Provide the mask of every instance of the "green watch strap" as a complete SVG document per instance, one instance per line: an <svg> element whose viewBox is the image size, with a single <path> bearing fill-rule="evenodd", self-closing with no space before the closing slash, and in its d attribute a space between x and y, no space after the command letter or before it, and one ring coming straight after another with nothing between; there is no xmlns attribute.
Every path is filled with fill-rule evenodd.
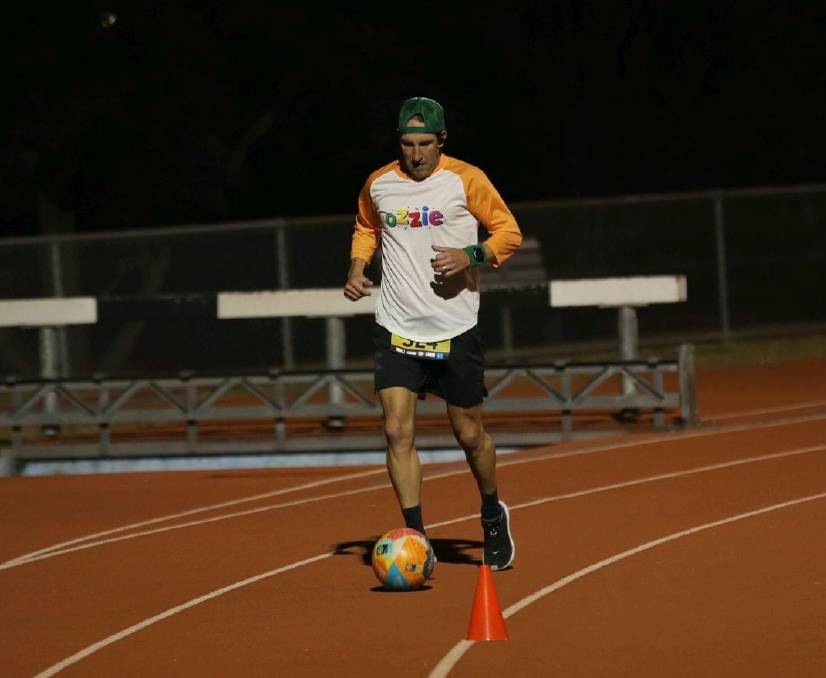
<svg viewBox="0 0 826 678"><path fill-rule="evenodd" d="M483 264L487 260L487 255L484 247L480 244L473 244L462 249L468 254L471 268L475 268Z"/></svg>

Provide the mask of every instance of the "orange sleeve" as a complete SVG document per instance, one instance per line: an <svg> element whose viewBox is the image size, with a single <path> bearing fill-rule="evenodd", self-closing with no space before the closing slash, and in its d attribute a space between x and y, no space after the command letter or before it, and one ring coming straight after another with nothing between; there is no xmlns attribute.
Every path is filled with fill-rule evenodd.
<svg viewBox="0 0 826 678"><path fill-rule="evenodd" d="M351 242L351 258L361 258L369 264L378 246L381 230L380 221L370 194L370 188L373 177L371 176L364 185L358 196L358 213Z"/></svg>
<svg viewBox="0 0 826 678"><path fill-rule="evenodd" d="M521 231L513 215L498 192L484 172L474 167L463 176L468 208L491 235L485 242L495 258L494 266L499 266L512 256L521 244L522 240Z"/></svg>

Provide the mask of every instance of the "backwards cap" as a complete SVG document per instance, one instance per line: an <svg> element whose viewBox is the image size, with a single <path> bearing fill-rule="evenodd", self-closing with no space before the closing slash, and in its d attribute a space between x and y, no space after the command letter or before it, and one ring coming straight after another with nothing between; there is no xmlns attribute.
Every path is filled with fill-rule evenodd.
<svg viewBox="0 0 826 678"><path fill-rule="evenodd" d="M400 110L397 130L398 134L413 133L427 133L438 134L445 129L444 111L441 105L433 99L422 97L414 97L406 100L402 105ZM407 126L407 122L413 117L419 115L424 121L424 126Z"/></svg>

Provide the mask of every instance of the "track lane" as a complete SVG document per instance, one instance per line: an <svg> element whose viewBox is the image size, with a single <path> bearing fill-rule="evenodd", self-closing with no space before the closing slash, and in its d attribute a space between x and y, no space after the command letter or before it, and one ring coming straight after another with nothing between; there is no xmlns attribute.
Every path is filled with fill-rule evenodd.
<svg viewBox="0 0 826 678"><path fill-rule="evenodd" d="M298 506L305 503L335 499L362 492L369 492L389 487L389 483L375 477L384 475L384 469L372 469L315 481L247 497L238 498L217 504L193 508L175 514L148 519L83 536L21 555L0 564L0 571L64 554L164 532L207 524L273 510ZM516 459L506 459L498 464L500 468L550 459L653 445L664 442L671 443L678 439L684 442L713 435L737 433L767 429L781 429L786 426L800 424L812 424L826 420L826 414L817 413L783 418L772 421L737 423L702 429L616 440L601 444L592 444L570 450L538 448L526 454L516 455ZM277 495L303 491L329 484L368 479L369 484L363 487L235 511L220 513L220 509L246 503L254 504ZM426 469L424 481L464 474L466 469L463 461L445 465L442 470ZM179 518L216 511L218 515L180 522ZM167 522L174 524L144 529L139 529Z"/></svg>
<svg viewBox="0 0 826 678"><path fill-rule="evenodd" d="M216 630L214 604L219 606L219 626L230 624L247 629L248 637L258 641L244 646L244 659L250 668L250 676L257 672L269 675L273 667L278 667L278 652L272 653L273 639L280 640L279 630L293 608L300 614L306 614L307 601L319 600L329 593L331 581L345 593L333 595L333 602L337 604L346 599L348 605L345 606L352 614L344 619L345 628L353 619L361 620L365 610L351 607L346 593L351 583L341 576L346 567L360 574L352 586L372 586L372 575L369 568L347 565L350 561L358 561L357 547L348 555L338 556L285 575L280 575L272 581L278 581L278 587L270 587L264 582L233 592L226 600L236 601L243 597L243 612L235 604L223 607L224 597L209 602L203 608L207 621L200 627L194 622L202 610L187 610L186 614L166 620L155 627L144 630L136 637L124 643L135 642L146 657L145 649L152 646L155 631L165 638L168 630L176 628L177 649L170 656L178 660L161 667L168 673L185 676L198 675L195 667L201 666L208 672L212 664L204 659L210 656L210 652L224 649L231 658L238 649L230 639L225 642L219 628ZM112 624L113 619L130 617L148 607L150 613L157 614L159 609L168 609L170 598L174 597L180 603L188 590L197 588L181 578L180 596L152 597L151 603L166 603L167 608L143 604L147 591L131 590L120 586L105 587L98 591L96 582L86 588L85 595L96 597L99 604L91 606L91 610L77 609L65 613L65 618L50 617L48 613L66 610L67 600L63 597L68 590L70 598L83 592L71 589L78 586L90 572L84 568L83 562L73 562L71 554L66 561L57 558L50 564L61 570L68 570L70 575L65 581L51 579L54 570L50 567L38 570L34 577L42 577L39 587L32 587L31 605L20 608L16 621L22 621L25 626L31 618L39 617L33 627L38 638L45 638L47 642L40 646L38 667L46 665L45 658L60 656L53 651L61 645L68 648L66 654L78 648L76 641L82 636L90 637L89 643L104 636L88 633L91 617L101 617L99 625L104 633L110 633L117 627ZM134 551L130 550L117 557L96 554L92 560L104 558L105 562L100 567L93 563L90 569L101 576L119 576L119 568L130 569L132 580L149 586L159 583L166 586L170 577L187 577L192 572L195 578L204 578L197 568L216 566L212 539L205 539L202 532L186 538L181 545L196 564L194 571L191 563L170 557L169 549L178 548L176 540L145 543L141 549L154 551L154 558L146 557L133 563L128 561ZM794 398L822 399L826 362L773 370L770 380L773 388L783 381L782 377L791 375L794 388L785 391L782 388L769 392L765 388L766 380L760 381L758 394L754 380L737 381L737 407L758 408L780 408L795 407ZM410 639L412 643L421 640L420 648L431 647L442 622L448 619L454 627L458 619L460 626L465 626L474 581L468 580L466 567L446 563L444 567L439 567L439 578L432 591L422 593L427 596L443 593L445 588L455 587L458 593L453 603L441 597L437 606L430 608L431 613L425 623L426 630L422 631L415 624ZM657 467L648 469L662 471L665 467L652 448L649 455L636 450L611 455L606 469L598 464L585 469L578 464L566 467L560 459L545 471L553 490L576 491L576 479L582 477L577 473L587 474L590 479L616 477L620 465L624 471L631 471L636 464L646 460ZM701 394L700 408L703 416L732 413L732 375L713 383L701 375L699 384ZM463 485L452 482L432 496L430 521L443 520L455 514L450 513L457 505L462 512L467 510L468 499L473 500L473 493L467 491ZM356 540L375 529L375 526L385 526L381 516L394 515L393 501L384 501L382 498L361 505L360 511L373 512L373 519L367 526L357 519L342 530L342 536L352 536ZM554 539L562 552L550 555L552 565L568 563L569 557L577 555L579 544L566 542L556 525L547 521L540 524L542 528L551 528ZM332 618L321 609L318 614L318 621L305 629L308 640L336 638L335 622L339 617ZM109 666L114 672L128 675L131 666L135 672L132 675L147 675L141 670L140 661L132 661L137 655L121 656L121 642L101 653L114 652L114 663ZM371 597L386 601L386 604L375 609L379 615L366 627L368 634L377 625L399 613L399 597L377 594ZM32 547L43 547L43 535L53 527L48 522L55 517L52 507L36 500L28 502L28 508L42 509L44 520L36 529L43 528L33 541ZM345 676L351 668L354 675L364 671L365 662L372 660L362 659L346 664L346 655L337 656L331 651L330 669ZM734 454L740 453L732 449L728 440L721 451L704 444L703 439L695 440L691 459L699 461L715 454ZM163 492L136 492L129 499L130 508L143 508L142 520L147 518L145 504L149 495L154 500L159 500L151 505L152 512L165 501ZM503 589L518 571L520 579L527 571L531 558L536 556L526 551L526 542L520 538L520 561L517 563L518 569L511 573L500 573L508 579L498 578ZM446 529L458 539L471 544L479 538L477 525L469 523L467 526L455 525ZM376 649L372 659L380 659L388 644L383 640L364 636L358 640ZM230 553L222 554L217 559L226 559L227 567L220 584L226 586L237 565ZM193 507L179 501L182 498L189 500L190 494L171 497L169 512ZM81 513L89 509L90 515L97 511L96 505L84 506L83 501L70 501L66 504L70 509L80 509ZM161 478L165 474L146 474L153 488L166 485ZM77 675L89 675L84 672L97 658L92 658L77 665ZM542 473L519 474L519 479L527 485ZM50 602L37 599L45 587L54 596ZM671 448L664 444L657 450L664 459ZM189 621L184 627L168 626L169 624L177 624L176 619L186 618ZM203 541L202 548L191 550L189 541ZM233 479L233 474L224 474L235 489L241 482ZM109 521L109 527L116 523L117 516L109 514L102 517ZM242 528L241 531L252 539L260 538L262 533L255 534ZM410 608L422 606L419 593L410 598L416 602ZM470 556L478 554L478 548L473 547L462 552ZM117 493L111 494L112 504L120 510ZM444 495L450 491L460 495L445 502ZM527 520L517 528L530 532L530 522ZM14 591L20 583L18 580L5 582ZM282 606L283 599L295 597L294 608L289 603ZM432 660L422 662L422 653L416 653L417 662L432 665ZM315 656L315 665L324 664L324 658ZM83 554L83 561L90 562L91 551ZM267 489L272 489L273 478L267 478ZM777 413L759 413L757 416L771 416L773 419ZM564 503L554 505L554 513L564 507ZM91 524L91 530L102 529L99 523ZM513 492L514 498L523 495L522 489ZM47 563L37 563L30 566L38 569ZM249 555L240 552L234 554L245 559ZM261 490L257 488L247 490L247 495ZM566 450L579 449L578 445L567 446ZM59 533L56 540L65 539L65 533ZM84 488L77 487L79 500ZM62 642L64 634L70 636L69 641ZM678 454L683 455L690 453L682 448ZM573 523L571 529L578 530L577 521ZM146 582L135 580L135 577L144 577ZM232 495L224 495L218 499L229 499ZM203 595L204 590L195 591L195 595ZM177 479L188 474L173 474ZM753 449L765 449L758 443ZM17 517L25 519L25 510ZM507 499L512 500L509 486ZM590 457L578 457L581 462ZM262 594L260 587L268 586ZM23 637L24 644L31 636ZM358 589L362 597L365 589ZM32 675L24 671L18 675ZM256 663L256 652L261 663ZM122 601L117 597L126 594ZM127 672L121 673L119 665ZM24 549L17 547L18 554ZM240 542L246 550L245 541ZM272 558L271 552L264 556ZM185 648L181 643L191 644ZM114 598L105 595L108 591ZM301 656L301 661L310 660ZM187 667L187 658L192 660ZM56 479L58 483L67 479ZM794 391L794 397L787 394ZM509 480L503 479L503 486ZM7 545L14 541L4 541ZM312 587L308 596L308 586ZM535 499L536 493L530 495Z"/></svg>
<svg viewBox="0 0 826 678"><path fill-rule="evenodd" d="M605 525L609 516L617 516L616 504L617 500L621 506L628 501L627 496L623 495L627 491L629 491L643 501L643 508L647 508L651 500L651 489L634 486L629 486L631 490L626 490L611 493L614 499L607 501L593 497L589 497L590 502L584 507L583 514L591 514L593 520L601 526ZM285 601L283 596L285 592L283 587L287 585L279 582L272 584L272 588L278 592L278 604L279 612L286 612L285 617L302 625L303 632L307 632L307 628L306 619L303 619L302 614L307 615L307 599L304 600L304 611L300 612L297 610L282 610L282 605ZM761 483L765 485L764 481L769 480L768 487L774 491L783 488L778 488L770 481L775 472L767 473L765 469L760 469L756 470L750 469L746 473L753 473L756 478L762 479ZM475 525L475 521L466 521L466 525L462 529L460 534L465 535L459 538L469 541L479 537L470 536L475 534L477 530ZM678 511L661 512L663 516L668 516L670 520L680 520L685 518L684 514L691 512L686 510L686 506L682 506ZM791 457L786 457L760 463L755 463L754 467L763 467L772 464L789 464ZM673 494L676 496L678 493L674 487L656 489L655 496L669 496ZM593 504L600 505L606 503L614 505L608 512L608 516L603 514L603 510L597 510L595 514L593 509L589 509ZM359 586L354 584L352 590L357 595L353 596L342 596L342 600L346 599L347 604L360 601L358 593ZM208 627L212 622L208 621L215 616L215 610L206 614L207 618L198 622L199 628L204 627ZM445 589L440 579L433 591L426 593L429 597L438 591L440 595L436 597L444 597L440 594L445 593ZM462 570L466 568L450 567L447 563L443 566L440 564L440 569L445 571L446 577L456 573L449 570ZM458 581L454 581L445 585L448 589L447 595L450 596L450 591L458 591L461 587ZM467 599L463 601L459 601L459 605L463 616L469 610ZM199 620L205 614L201 611L188 611L185 619L190 619L192 614L196 615ZM511 575L514 573L501 573L498 577L505 576L501 581L508 582L516 581ZM731 467L727 467L726 472L732 473L736 472L742 477L743 468ZM811 460L807 460L809 470L800 474L807 478L815 475L810 472L811 468ZM287 648L281 646L280 642L272 641L278 648L280 652L289 654ZM601 546L603 542L607 540L606 533L600 534L601 539L594 540L596 544ZM322 583L319 587L310 585L310 590L318 592L325 590ZM519 511L518 517L513 518L520 521L520 523L524 520L523 515L528 513L528 511ZM317 617L319 616L319 611L317 607L311 606L309 612ZM330 566L330 562L325 563L319 563L316 565L326 571ZM561 520L561 526L566 529L573 531L572 526ZM221 620L226 618L226 613L221 612L213 621ZM239 618L247 613L229 612L234 618ZM248 603L252 593L244 593L244 602ZM175 633L170 634L168 630L163 632L172 640L176 637ZM299 576L299 580L295 582L298 592L302 588L300 583L301 579ZM672 478L665 481L669 484L677 483L677 479ZM610 533L619 532L617 525L613 525L613 529L609 530ZM308 639L302 636L294 641L300 643ZM220 601L219 605L222 606L226 604L232 606L231 602ZM541 507L530 508L530 512L538 512ZM524 568L520 565L519 571L520 577L524 576L523 572ZM815 468L823 468L822 462L817 462ZM431 536L438 538L439 531L437 529ZM369 633L368 629L361 627L361 633ZM368 570L368 581L372 580L372 574ZM342 637L348 636L347 632L342 631ZM726 483L730 484L734 481L727 478ZM544 524L547 518L543 518L539 524ZM243 645L242 639L236 639L237 642ZM692 482L697 482L699 475L692 480ZM531 555L525 554L524 556L531 560ZM579 499L579 503L585 501L584 497ZM264 584L258 584L252 588L257 588ZM735 474L732 478L735 480L739 477ZM682 482L686 482L689 480L683 477ZM388 596L379 594L380 597L387 598ZM172 620L161 625L165 627L166 623L172 623ZM327 577L320 577L325 581L327 581ZM333 643L334 646L338 647L339 643ZM786 467L782 466L776 467L781 469ZM750 491L756 491L753 486ZM185 625L190 622L180 622ZM826 455L820 454L819 457L824 457ZM272 603L271 591L270 596L270 602ZM766 487L763 487L761 491L765 491ZM521 543L520 543L520 551L522 554ZM153 647L156 641L152 640ZM362 587L367 582L362 582ZM468 585L467 580L463 584ZM155 631L152 631L154 639ZM247 646L249 652L252 649ZM103 653L108 654L111 650ZM455 627L455 616L453 620ZM170 648L171 653L175 651ZM313 670L320 668L316 666ZM306 582L306 575L303 580ZM573 504L578 502L568 502ZM497 577L497 582L501 580ZM456 602L453 607L457 607ZM461 623L466 623L466 619ZM148 628L146 632L151 632ZM203 633L208 633L204 629ZM318 647L315 652L319 652ZM288 588L293 587L290 584ZM336 622L329 620L334 624ZM184 672L179 675L185 675ZM295 572L290 574L296 575ZM725 487L725 482L722 486ZM314 566L313 570L317 569ZM292 590L289 594L292 595ZM708 475L709 472L704 475Z"/></svg>
<svg viewBox="0 0 826 678"><path fill-rule="evenodd" d="M826 601L826 570L823 566L822 524L826 524L826 491L741 513L665 536L596 562L534 592L503 610L513 638L506 648L487 647L483 644L460 640L430 673L429 678L461 677L506 672L517 661L520 675L617 676L729 677L734 676L821 676L826 655L826 626L822 620Z"/></svg>
<svg viewBox="0 0 826 678"><path fill-rule="evenodd" d="M93 539L98 537L223 507L336 482L346 482L347 477L361 472L380 475L376 468L352 469L345 473L338 469L307 468L235 472L215 471L189 471L44 477L0 478L0 515L4 516L0 546L0 561L14 561Z"/></svg>

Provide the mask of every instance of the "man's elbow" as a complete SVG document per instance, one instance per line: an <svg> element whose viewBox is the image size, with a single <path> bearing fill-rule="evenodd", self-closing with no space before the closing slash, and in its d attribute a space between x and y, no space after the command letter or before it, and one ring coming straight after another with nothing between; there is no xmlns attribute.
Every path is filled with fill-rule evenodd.
<svg viewBox="0 0 826 678"><path fill-rule="evenodd" d="M520 229L514 223L514 228L511 233L510 242L513 251L517 250L521 245L523 241L523 236Z"/></svg>

